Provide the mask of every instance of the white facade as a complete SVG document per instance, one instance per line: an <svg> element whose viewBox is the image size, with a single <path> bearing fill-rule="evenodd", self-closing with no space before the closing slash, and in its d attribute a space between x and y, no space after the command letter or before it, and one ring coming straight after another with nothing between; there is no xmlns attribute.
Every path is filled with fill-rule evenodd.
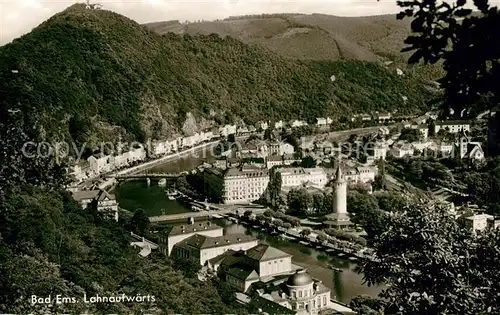
<svg viewBox="0 0 500 315"><path fill-rule="evenodd" d="M386 145L382 144L376 144L374 148L374 161L382 159L385 160L386 158L388 149Z"/></svg>
<svg viewBox="0 0 500 315"><path fill-rule="evenodd" d="M276 122L274 126L275 129L282 129L284 127L284 123L281 119L280 121Z"/></svg>
<svg viewBox="0 0 500 315"><path fill-rule="evenodd" d="M316 123L317 126L326 126L331 124L332 123L332 119L328 117L324 118L322 117L320 118L316 118L317 122Z"/></svg>
<svg viewBox="0 0 500 315"><path fill-rule="evenodd" d="M239 134L245 134L249 133L249 129L245 126L243 126L239 128L238 127L237 132Z"/></svg>
<svg viewBox="0 0 500 315"><path fill-rule="evenodd" d="M441 122L436 122L435 125L435 131L436 135L441 129L444 129L451 133L457 133L462 131L466 131L469 132L470 130L470 125L468 122L464 121L445 121Z"/></svg>
<svg viewBox="0 0 500 315"><path fill-rule="evenodd" d="M220 136L225 137L226 137L232 134L236 134L237 132L237 126L235 125L226 125L224 126L219 128L219 130Z"/></svg>
<svg viewBox="0 0 500 315"><path fill-rule="evenodd" d="M307 123L304 121L295 120L290 123L290 124L292 128L302 127L303 126L307 126Z"/></svg>
<svg viewBox="0 0 500 315"><path fill-rule="evenodd" d="M239 204L248 203L259 199L263 194L267 188L269 181L269 174L267 169L243 168L241 169L229 169L224 177L224 202L227 204Z"/></svg>
<svg viewBox="0 0 500 315"><path fill-rule="evenodd" d="M442 154L451 154L453 150L453 144L447 143L440 143L440 145L438 147L439 152Z"/></svg>
<svg viewBox="0 0 500 315"><path fill-rule="evenodd" d="M260 129L265 130L266 130L270 127L269 126L268 122L260 122Z"/></svg>
<svg viewBox="0 0 500 315"><path fill-rule="evenodd" d="M396 146L395 145L391 151L392 155L396 158L401 158L407 156L413 156L414 152L414 149L412 145L407 143L405 144Z"/></svg>
<svg viewBox="0 0 500 315"><path fill-rule="evenodd" d="M174 226L167 236L160 238L161 247L161 251L166 255L170 256L174 245L196 234L211 237L219 237L223 236L223 228L219 226L212 224L209 222L195 222L192 224L188 224L178 225Z"/></svg>
<svg viewBox="0 0 500 315"><path fill-rule="evenodd" d="M113 169L112 164L113 166L113 157L109 155L105 156L99 157L94 156L90 156L87 160L89 164L89 171L95 175L97 175L109 172Z"/></svg>
<svg viewBox="0 0 500 315"><path fill-rule="evenodd" d="M494 220L494 216L486 214L478 214L465 218L466 222L466 224L470 227L473 232L484 231L488 226L488 220Z"/></svg>
<svg viewBox="0 0 500 315"><path fill-rule="evenodd" d="M128 152L129 154L129 162L132 163L138 161L142 161L146 159L147 155L147 153L145 149L141 146L141 147L134 149L133 149Z"/></svg>
<svg viewBox="0 0 500 315"><path fill-rule="evenodd" d="M337 170L336 179L334 185L334 196L333 209L333 213L339 218L347 216L347 183L345 180L340 168L339 166Z"/></svg>
<svg viewBox="0 0 500 315"><path fill-rule="evenodd" d="M293 154L295 151L294 147L291 144L287 143L280 142L276 142L269 145L269 154L272 155L279 155L281 156L287 154Z"/></svg>
<svg viewBox="0 0 500 315"><path fill-rule="evenodd" d="M296 187L308 182L319 188L324 188L328 182L327 175L323 168L283 168L279 169L282 179L282 187Z"/></svg>

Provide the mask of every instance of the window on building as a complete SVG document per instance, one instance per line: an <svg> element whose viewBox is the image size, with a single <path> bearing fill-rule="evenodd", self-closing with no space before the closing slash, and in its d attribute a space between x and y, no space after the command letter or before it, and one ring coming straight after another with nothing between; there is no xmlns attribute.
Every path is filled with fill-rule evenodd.
<svg viewBox="0 0 500 315"><path fill-rule="evenodd" d="M302 298L302 291L298 291L298 297L301 298Z"/></svg>
<svg viewBox="0 0 500 315"><path fill-rule="evenodd" d="M327 304L326 296L323 296L323 306L326 306Z"/></svg>

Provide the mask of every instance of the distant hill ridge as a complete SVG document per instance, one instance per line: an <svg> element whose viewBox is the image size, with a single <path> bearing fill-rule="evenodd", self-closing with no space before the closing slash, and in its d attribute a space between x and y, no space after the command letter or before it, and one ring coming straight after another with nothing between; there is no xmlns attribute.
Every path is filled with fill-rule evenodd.
<svg viewBox="0 0 500 315"><path fill-rule="evenodd" d="M432 96L420 78L409 73L402 77L378 64L361 61L301 60L286 58L255 45L249 45L231 36L223 38L216 35L181 36L169 33L162 36L121 15L105 10L89 10L79 3L55 15L29 33L0 48L0 80L4 83L1 91L6 97L1 100L3 110L18 103L42 121L42 133L50 137L70 137L79 142L96 143L101 140L163 138L183 132L188 133L214 124L242 121L250 123L260 120L301 119L312 121L316 118L328 115L336 119L356 112L398 110L402 112L412 112L427 108L425 102ZM223 23L211 22L216 30L222 25L228 26L227 33L233 34L235 29L249 38L260 38L267 33L277 45L303 36L323 38L325 26L311 27L300 31L308 16L296 15L293 23L297 23L295 31L290 29L290 22L275 17L262 25L258 19L247 20L242 26L238 20ZM325 54L335 54L335 49L332 41L324 46ZM177 23L164 23L162 27L175 28ZM281 29L281 39L275 36L273 29ZM342 42L338 35L334 42ZM333 83L330 78L333 74L336 78ZM247 31L249 22L252 27Z"/></svg>

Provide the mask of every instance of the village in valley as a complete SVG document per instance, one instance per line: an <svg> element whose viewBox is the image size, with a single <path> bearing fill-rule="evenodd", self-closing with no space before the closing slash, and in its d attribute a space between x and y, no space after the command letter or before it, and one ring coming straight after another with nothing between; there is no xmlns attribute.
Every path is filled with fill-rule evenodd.
<svg viewBox="0 0 500 315"><path fill-rule="evenodd" d="M473 232L499 226L500 221L467 198L467 187L462 181L462 171L479 167L485 160L488 144L485 134L491 135L494 128L488 128L488 121L495 113L488 113L474 120L439 121L437 112L428 112L419 116L398 117L392 113L356 114L344 128L334 128L331 117L317 118L315 124L299 120L287 122L260 122L254 125L226 125L188 135L136 145L128 151L117 154L97 154L75 164L70 171L73 181L69 189L83 207L94 204L98 211L109 213L111 219L118 221L122 215L130 216L136 209L124 209L113 190L132 180L160 186L169 201L182 201L188 210L170 215L168 207L153 215L144 207L140 212L149 217L147 227L131 232L131 245L138 247L144 259L156 252L195 266L200 279L219 277L233 288L239 303L252 305L261 312L272 314L355 314L348 304L338 300L331 286L316 278L289 253L273 246L248 233L225 233L225 227L216 220L224 220L266 235L272 235L283 242L296 243L334 257L342 257L354 263L364 260L377 260L366 240L369 223L362 210L371 205L363 200L389 200L403 204L416 200L443 205ZM193 155L197 152L197 167L170 172L152 171L154 167ZM341 274L343 270L332 264L325 265L335 273ZM190 176L203 183L194 188Z"/></svg>

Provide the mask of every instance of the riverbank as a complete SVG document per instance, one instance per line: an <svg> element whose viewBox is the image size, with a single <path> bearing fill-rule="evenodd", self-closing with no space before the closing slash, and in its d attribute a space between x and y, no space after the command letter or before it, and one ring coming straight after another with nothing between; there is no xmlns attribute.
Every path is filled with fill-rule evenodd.
<svg viewBox="0 0 500 315"><path fill-rule="evenodd" d="M100 176L108 177L106 180L98 185L99 189L105 190L113 186L117 182L112 176L123 175L129 175L152 168L160 164L167 163L172 160L188 155L196 150L205 149L208 147L214 147L221 141L217 140L212 142L204 143L186 150L181 151L154 159L125 169ZM83 186L91 186L99 181L100 177L96 177L90 179L79 185L80 189Z"/></svg>

